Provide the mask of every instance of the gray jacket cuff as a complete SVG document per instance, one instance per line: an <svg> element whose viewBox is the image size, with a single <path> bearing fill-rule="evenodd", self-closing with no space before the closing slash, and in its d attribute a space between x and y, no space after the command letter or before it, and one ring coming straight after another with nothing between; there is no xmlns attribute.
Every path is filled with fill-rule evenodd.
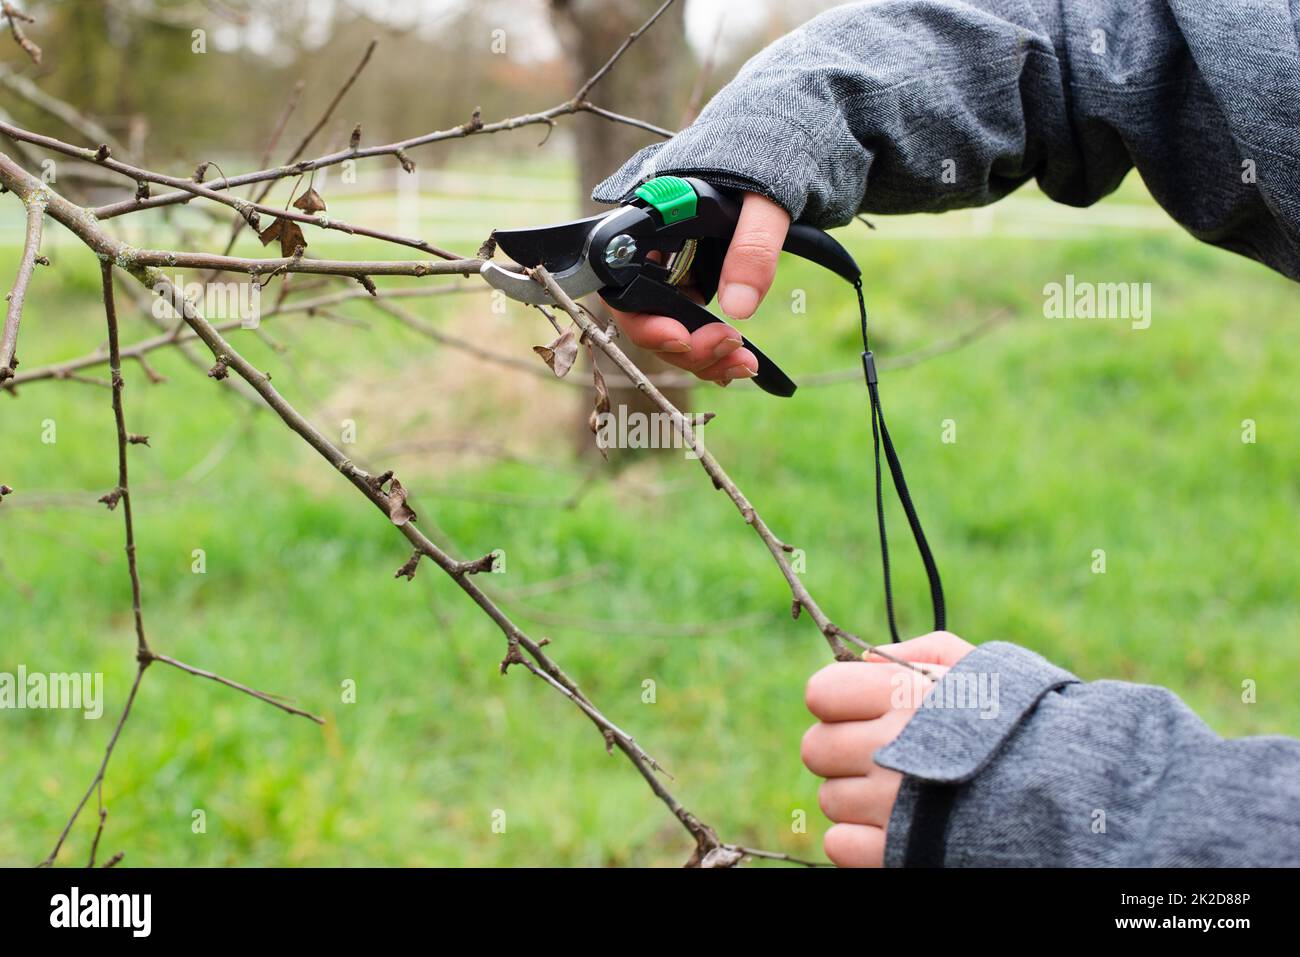
<svg viewBox="0 0 1300 957"><path fill-rule="evenodd" d="M927 785L958 785L972 778L994 760L1001 746L1047 693L1081 680L1033 652L1008 642L989 642L973 650L933 687L915 716L893 742L876 753L875 763L905 775L889 821L885 865L901 866L920 797Z"/></svg>
<svg viewBox="0 0 1300 957"><path fill-rule="evenodd" d="M615 203L625 202L637 187L651 178L669 174L698 177L716 186L758 192L782 206L796 220L807 206L810 186L817 172L818 162L814 156L810 134L779 117L768 115L731 115L717 119L698 121L666 142L651 145L636 153L613 175L598 185L591 196L598 202Z"/></svg>
<svg viewBox="0 0 1300 957"><path fill-rule="evenodd" d="M1004 642L988 642L966 656L928 692L917 713L893 742L876 753L875 763L935 783L961 783L972 778L990 762L1001 745L1045 693L1081 680L1028 649Z"/></svg>

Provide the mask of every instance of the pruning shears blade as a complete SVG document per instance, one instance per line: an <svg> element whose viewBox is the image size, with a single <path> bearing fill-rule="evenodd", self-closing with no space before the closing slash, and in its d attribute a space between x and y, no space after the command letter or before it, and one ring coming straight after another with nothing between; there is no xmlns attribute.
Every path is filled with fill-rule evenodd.
<svg viewBox="0 0 1300 957"><path fill-rule="evenodd" d="M526 268L544 266L570 298L578 299L600 289L605 283L593 271L588 260L589 237L600 223L611 214L605 213L579 220L538 228L495 231L493 235L499 248L518 264ZM488 261L479 270L484 279L513 299L530 304L550 304L554 301L541 285L528 276Z"/></svg>
<svg viewBox="0 0 1300 957"><path fill-rule="evenodd" d="M562 272L572 267L584 256L587 240L595 225L609 214L605 213L583 219L545 227L509 230L498 230L493 233L499 249L520 265L528 267L543 266L552 273Z"/></svg>

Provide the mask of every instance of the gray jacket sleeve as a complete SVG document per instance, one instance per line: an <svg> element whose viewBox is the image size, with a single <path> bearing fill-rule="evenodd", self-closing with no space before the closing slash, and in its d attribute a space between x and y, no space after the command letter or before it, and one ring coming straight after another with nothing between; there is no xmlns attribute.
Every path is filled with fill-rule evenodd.
<svg viewBox="0 0 1300 957"><path fill-rule="evenodd" d="M917 844L936 850L924 863L952 866L1300 866L1300 741L1279 736L1223 740L1167 689L1110 681L1084 683L1027 649L992 641L971 652L937 684L901 735L876 754L876 763L906 774L889 823L885 864L896 866L915 858ZM933 815L936 794L946 813Z"/></svg>
<svg viewBox="0 0 1300 957"><path fill-rule="evenodd" d="M616 203L655 174L680 173L766 194L797 218L824 228L846 224L856 212L913 213L989 204L1035 177L1047 196L1070 205L1088 205L1115 189L1134 165L1161 206L1196 237L1261 261L1300 280L1300 41L1297 37L1298 0L882 0L831 9L759 53L706 107L697 122L668 141L642 150L594 191L595 199Z"/></svg>

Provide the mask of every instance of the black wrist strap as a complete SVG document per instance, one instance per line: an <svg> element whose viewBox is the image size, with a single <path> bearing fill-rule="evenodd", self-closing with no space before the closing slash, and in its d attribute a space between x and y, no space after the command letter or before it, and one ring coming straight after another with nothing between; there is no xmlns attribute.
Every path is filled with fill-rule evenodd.
<svg viewBox="0 0 1300 957"><path fill-rule="evenodd" d="M947 832L958 789L957 785L922 782L916 797L911 825L908 832L901 866L905 868L936 868L945 866Z"/></svg>
<svg viewBox="0 0 1300 957"><path fill-rule="evenodd" d="M863 346L862 360L870 404L875 464L876 507L881 550L884 594L891 637L894 643L900 641L893 598L884 504L881 454L882 446L894 487L904 510L929 580L935 632L946 628L946 609L940 575L908 489L901 464L886 425L879 394L878 378L873 354L869 347L867 317L861 281L855 283L860 311Z"/></svg>

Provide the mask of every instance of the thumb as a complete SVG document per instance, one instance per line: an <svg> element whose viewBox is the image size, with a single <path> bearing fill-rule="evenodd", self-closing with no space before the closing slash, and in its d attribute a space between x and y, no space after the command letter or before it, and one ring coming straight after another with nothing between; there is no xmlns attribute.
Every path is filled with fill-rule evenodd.
<svg viewBox="0 0 1300 957"><path fill-rule="evenodd" d="M779 254L790 224L790 217L783 208L765 197L754 193L746 193L733 237L724 261L719 280L719 305L723 312L732 319L746 319L752 316L773 282Z"/></svg>
<svg viewBox="0 0 1300 957"><path fill-rule="evenodd" d="M933 632L895 644L886 646L891 655L914 664L936 665L948 668L954 665L968 654L975 646L948 632ZM873 655L863 655L868 661L882 661L887 659Z"/></svg>

